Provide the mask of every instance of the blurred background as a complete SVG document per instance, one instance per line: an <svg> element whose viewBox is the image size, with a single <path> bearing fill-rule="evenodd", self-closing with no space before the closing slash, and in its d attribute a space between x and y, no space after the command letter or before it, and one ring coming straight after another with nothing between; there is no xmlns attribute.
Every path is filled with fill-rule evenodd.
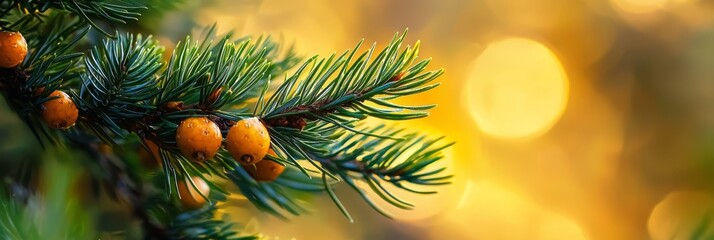
<svg viewBox="0 0 714 240"><path fill-rule="evenodd" d="M337 186L337 192L356 221L350 224L326 196L315 199L313 214L284 221L255 210L246 200L234 199L226 211L234 219L274 239L689 239L693 236L714 236L714 170L714 0L442 0L342 1L214 0L205 2L187 1L172 12L152 20L161 41L169 47L186 34L185 26L202 26L218 23L219 32L233 30L242 35L270 34L286 43L293 43L297 52L307 57L316 54L324 56L352 48L360 39L383 46L397 33L409 29L408 42L421 41L421 58L433 57L431 69L443 67L446 71L440 88L402 101L414 104L439 104L429 117L399 124L434 135L443 135L457 144L445 152L455 177L452 185L438 188L438 195L401 195L418 205L415 211L402 211L384 206L395 214L396 220L386 219L372 210L345 185ZM6 149L21 148L20 138L32 135L4 131L0 145ZM20 120L2 117L6 123Z"/></svg>

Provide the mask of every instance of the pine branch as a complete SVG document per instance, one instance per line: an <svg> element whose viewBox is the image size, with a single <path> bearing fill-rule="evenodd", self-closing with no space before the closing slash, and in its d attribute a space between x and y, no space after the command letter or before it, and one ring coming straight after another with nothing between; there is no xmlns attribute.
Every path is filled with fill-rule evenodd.
<svg viewBox="0 0 714 240"><path fill-rule="evenodd" d="M131 20L136 20L140 15L139 10L146 9L141 1L115 0L94 0L90 1L78 0L16 0L12 1L3 1L0 5L0 18L7 19L5 16L14 10L18 11L14 14L23 14L22 17L12 22L2 21L0 25L4 29L15 29L19 26L25 25L31 22L35 19L40 19L43 14L51 9L67 11L73 13L85 22L98 30L103 34L107 36L113 36L101 28L96 22L98 20L124 24Z"/></svg>
<svg viewBox="0 0 714 240"><path fill-rule="evenodd" d="M265 77L269 65L265 58L266 50L259 51L248 41L235 44L224 37L215 45L211 45L209 36L201 42L191 43L190 38L178 45L166 69L160 74L160 49L153 40L124 35L116 39L105 41L102 46L95 48L85 60L86 72L81 75L82 83L78 104L82 110L82 125L92 130L106 141L115 138L122 138L132 132L138 133L141 138L154 140L161 146L160 155L163 163L167 197L176 194L178 188L176 183L185 176L201 176L206 173L231 179L255 205L281 217L284 210L296 215L307 210L301 203L293 201L289 189L316 191L326 190L339 203L329 185L320 184L305 176L312 175L296 161L300 159L316 160L318 172L337 180L343 180L358 191L373 206L377 207L353 181L358 180L366 182L385 200L399 207L408 209L411 205L395 197L381 186L383 181L408 190L402 181L420 185L443 184L446 177L425 178L437 173L421 173L421 169L439 159L428 154L411 160L414 165L391 166L382 161L379 167L364 162L360 151L349 151L345 148L341 154L335 155L334 146L342 146L345 142L334 143L346 129L355 132L346 138L362 137L361 141L367 141L367 136L384 136L395 139L398 132L382 132L359 130L349 127L353 122L371 115L397 119L408 115L396 114L391 110L384 113L365 111L361 101L379 102L435 87L436 85L423 86L442 72L420 73L428 61L415 65L406 73L387 78L397 72L401 73L415 57L416 50L406 49L397 59L396 50L404 36L398 38L378 57L376 63L363 68L361 75L353 72L360 67L343 67L343 75L376 76L379 81L366 77L359 80L337 79L325 87L308 79L293 89L294 80L287 80L268 101L266 109L275 109L265 115L276 152L289 158L280 161L302 170L305 175L290 182L260 183L254 181L223 151L215 159L199 163L189 161L179 154L174 142L175 130L179 122L189 116L205 115L210 117L226 131L232 122L241 118L240 112L219 109L244 101L249 89L253 89ZM306 89L310 92L334 92L325 101L293 94ZM293 98L288 103L298 107L275 108L280 98ZM386 138L378 138L367 145L382 145ZM382 149L394 152L402 145L395 144ZM315 67L310 76L322 75L323 82L331 73L317 74ZM426 110L432 106L416 106L408 109ZM366 60L358 60L357 66L366 66ZM279 120L284 117L292 120L288 124ZM392 69L388 74L376 69ZM335 163L333 158L339 155L342 159ZM338 94L342 89L352 93ZM334 72L338 68L334 67L327 72ZM337 60L345 64L350 60ZM307 110L300 106L313 106ZM345 85L333 85L341 81ZM340 86L340 90L328 86Z"/></svg>
<svg viewBox="0 0 714 240"><path fill-rule="evenodd" d="M255 49L261 49L265 52L254 52L250 57L248 61L252 62L260 58L268 59L270 62L266 73L256 86L265 86L270 87L271 83L269 81L273 80L273 84L277 80L276 78L281 76L298 64L301 59L296 54L292 45L286 49L283 49L283 44L280 44L272 39L271 36L263 36L261 35L254 40L255 44ZM227 39L234 39L235 37L233 32L229 32L222 36L215 36L216 24L207 29L203 35L210 36L214 39L222 38ZM249 91L244 98L246 100L257 97L263 92L263 88L254 87L249 89ZM246 36L235 39L233 42L238 44L247 40L251 40L252 36Z"/></svg>
<svg viewBox="0 0 714 240"><path fill-rule="evenodd" d="M157 74L162 65L161 60L163 50L152 37L144 38L140 35L121 35L116 39L104 41L101 47L95 47L85 59L86 72L81 75L82 83L79 95L80 101L78 105L83 113L85 125L107 141L112 141L109 132L119 136L123 135L122 126L128 126L139 123L139 119L149 116L155 108L145 103L160 93L157 86L158 78Z"/></svg>
<svg viewBox="0 0 714 240"><path fill-rule="evenodd" d="M443 175L447 167L442 167L435 169L427 169L443 158L441 151L454 143L440 144L440 139L427 140L425 136L420 136L416 134L400 134L404 129L385 129L382 125L377 127L363 130L372 133L380 132L384 135L403 135L403 140L394 141L382 138L369 138L368 136L357 134L348 134L339 141L333 144L329 153L313 157L323 165L323 167L339 177L353 189L373 208L384 216L391 217L389 213L380 208L369 196L365 190L360 188L356 183L358 181L366 183L381 199L394 206L403 209L414 209L414 205L400 198L385 187L384 184L390 184L404 191L421 194L434 194L436 191L425 191L414 189L414 185L431 186L448 184L452 175ZM336 195L330 194L331 198L347 217L351 219ZM326 183L325 188L331 188Z"/></svg>
<svg viewBox="0 0 714 240"><path fill-rule="evenodd" d="M148 193L134 182L133 172L123 169L120 162L100 160L102 175L108 178L107 187L130 203L136 216L141 219L148 234L155 237L192 238L196 237L229 238L235 236L229 224L211 218L216 201L215 195L227 194L211 181L206 181L217 193L205 196L212 206L185 214L170 201L178 194L178 183L190 176L210 175L232 180L244 195L260 209L282 217L287 213L296 215L308 210L299 193L327 191L341 210L350 217L331 188L338 181L343 181L353 188L373 207L384 214L356 183L364 182L385 201L400 208L409 209L413 206L390 192L383 185L390 184L407 191L423 193L406 185L439 185L448 183L449 176L441 175L445 169L429 170L425 168L441 159L440 151L449 145L436 146L438 140L427 140L414 134L400 134L401 130L359 129L354 127L358 121L370 117L392 120L404 120L425 117L434 105L414 106L399 105L392 100L427 91L439 85L430 82L442 74L443 70L425 71L430 59L416 61L419 46L400 48L406 34L397 34L388 46L377 55L374 44L367 52L357 55L361 42L352 50L326 59L310 58L270 95L270 80L293 66L297 59L291 51L283 55L274 42L261 38L256 41L232 38L232 33L216 37L214 27L208 29L203 40L195 41L188 37L176 46L167 65L161 61L162 48L150 38L125 34L104 42L90 51L83 64L77 63L82 54L72 49L88 31L87 24L97 27L94 18L120 23L136 18L138 6L122 1L92 1L62 0L58 1L17 1L0 3L0 15L3 28L40 32L43 18L57 23L47 38L33 37L30 43L32 53L20 68L0 70L7 74L0 77L0 89L40 139L40 132L52 139L65 139L78 132L92 132L107 143L118 144L135 134L144 144L148 139L158 145L163 171L158 178L164 183L158 194ZM204 116L217 123L224 135L237 120L257 115L268 128L272 148L279 156L267 157L287 166L287 171L273 183L257 182L222 149L213 159L200 162L190 161L180 154L175 140L177 126L188 117ZM80 110L79 127L63 133L41 127L42 131L35 131L36 117L32 116L40 104L50 100L48 93L60 87L71 88L74 82L81 82L79 93L69 91ZM43 13L50 8L71 12L83 19L65 27L51 13ZM306 160L317 170L307 170L298 160ZM414 153L404 154L414 146L421 146ZM402 162L396 159L403 154L408 156ZM255 107L249 103L257 97ZM146 199L158 199L150 204Z"/></svg>
<svg viewBox="0 0 714 240"><path fill-rule="evenodd" d="M413 48L408 46L399 52L406 33L401 35L396 34L391 43L372 60L370 60L375 50L375 46L355 58L361 43L352 50L337 56L333 55L326 59L318 60L315 56L298 68L294 74L284 82L268 100L260 98L257 108L263 121L269 126L268 130L273 140L272 144L290 161L306 173L306 170L295 162L299 159L305 159L333 179L339 179L314 162L313 155L325 153L328 146L342 134L340 128L351 132L374 137L399 139L395 136L378 134L358 130L353 127L354 122L370 117L392 120L405 120L427 116L427 110L436 105L406 106L390 102L400 97L420 93L438 87L439 83L429 83L442 74L443 70L425 71L430 59L416 62L419 46L419 42ZM387 108L379 108L372 105L382 106Z"/></svg>
<svg viewBox="0 0 714 240"><path fill-rule="evenodd" d="M162 79L164 79L162 86L164 90L157 100L157 105L164 105L169 102L178 101L188 105L195 104L201 109L212 110L233 106L244 101L250 97L250 92L268 76L268 70L271 66L269 57L275 57L274 53L275 44L260 38L256 41L249 39L231 40L234 33L230 32L222 36L215 36L215 25L207 29L204 40L192 43L189 37L177 45L176 49L169 62L167 70L163 74ZM211 45L214 39L218 40L217 44Z"/></svg>
<svg viewBox="0 0 714 240"><path fill-rule="evenodd" d="M431 81L442 74L443 70L423 72L430 59L413 64L417 57L419 46L418 42L413 48L408 46L403 51L399 51L406 33L401 35L397 34L390 44L371 61L369 61L375 50L375 45L368 51L353 60L361 42L355 48L340 55L319 60L315 57L311 58L296 71L276 92L267 102L260 115L270 126L300 126L294 122L309 120L319 120L331 123L352 131L357 131L348 125L350 121L363 119L369 116L392 120L404 120L428 116L425 111L436 105L412 106L404 106L389 102L393 99L426 91L438 86L439 83L428 85ZM372 104L387 108L381 109L370 105ZM300 78L303 73L307 74L304 78Z"/></svg>
<svg viewBox="0 0 714 240"><path fill-rule="evenodd" d="M329 145L345 132L337 125L321 122L313 121L309 123L301 122L305 128L301 130L290 127L284 127L280 126L267 128L271 137L271 144L279 156L285 156L288 158L284 160L281 158L280 160L288 163L300 169L306 176L310 177L308 170L301 165L298 161L305 160L317 169L320 174L325 173L331 178L337 180L337 178L329 172L323 169L317 162L313 160L311 153L327 153Z"/></svg>
<svg viewBox="0 0 714 240"><path fill-rule="evenodd" d="M177 125L188 116L202 115L211 117L224 129L230 127L233 121L238 120L242 112L229 109L234 105L244 100L249 90L263 79L270 63L265 57L266 50L259 50L250 40L244 40L238 43L233 42L228 36L221 37L217 44L213 45L210 36L200 42L193 42L188 38L177 46L165 70L159 74L161 50L152 40L122 34L119 38L105 41L101 48L95 48L86 60L87 72L81 76L83 82L78 103L82 117L80 125L94 132L107 142L123 138L130 133L137 133L142 139L150 139L161 146L163 159L167 176L186 176L190 174L211 173L223 176L214 166L224 166L228 160L216 160L205 163L190 162L181 156L175 144L175 133ZM166 180L176 180L175 177L170 177Z"/></svg>
<svg viewBox="0 0 714 240"><path fill-rule="evenodd" d="M318 192L326 191L331 198L350 221L353 220L332 189L334 185L344 182L358 193L374 209L385 216L392 217L389 213L378 206L365 190L360 187L357 182L363 182L385 202L403 209L413 209L415 206L400 198L391 191L386 189L383 185L388 184L407 192L422 194L435 194L437 191L426 191L415 188L417 186L434 186L448 184L451 175L445 174L446 168L428 169L443 158L441 151L454 143L441 143L442 138L428 139L415 133L403 134L404 129L386 129L382 126L360 130L368 133L389 136L400 136L399 140L371 137L367 135L355 133L338 135L337 140L327 146L328 151L304 153L319 163L323 172L313 172L302 174L297 170L301 167L292 165L289 160L277 158L278 161L289 165L289 170L274 182L267 183L254 181L241 167L235 168L228 176L238 186L243 194L260 209L277 216L284 218L285 211L297 216L307 210L300 202L292 201L290 189L301 191ZM330 175L337 181L327 180ZM322 179L316 177L321 176L315 174L322 174ZM281 150L281 145L275 147Z"/></svg>
<svg viewBox="0 0 714 240"><path fill-rule="evenodd" d="M0 93L5 96L11 108L16 111L32 131L36 138L43 144L48 141L58 145L62 144L61 138L56 132L49 129L39 121L36 109L40 108L41 104L49 100L49 94L61 86L72 86L77 79L82 68L78 63L83 54L72 51L74 47L89 30L82 23L69 19L62 15L51 15L47 18L52 22L46 26L36 25L29 29L31 40L27 43L32 50L20 67L8 69L0 69Z"/></svg>

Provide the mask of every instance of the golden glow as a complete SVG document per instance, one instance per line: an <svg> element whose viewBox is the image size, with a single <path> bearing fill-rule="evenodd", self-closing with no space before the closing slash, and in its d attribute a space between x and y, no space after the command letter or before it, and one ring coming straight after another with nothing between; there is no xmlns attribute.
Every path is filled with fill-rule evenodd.
<svg viewBox="0 0 714 240"><path fill-rule="evenodd" d="M482 131L493 136L507 138L517 138L537 136L547 131L558 119L564 110L566 105L568 92L568 81L560 62L556 55L542 44L529 39L517 38L511 38L490 44L480 56L472 63L469 76L463 94L471 114Z"/></svg>
<svg viewBox="0 0 714 240"><path fill-rule="evenodd" d="M691 0L611 0L611 3L617 8L625 12L637 14L651 13L671 5L678 4L689 1Z"/></svg>
<svg viewBox="0 0 714 240"><path fill-rule="evenodd" d="M464 198L464 206L453 209L438 220L437 224L445 228L433 228L431 239L527 239L570 240L587 239L578 225L564 217L550 212L530 202L520 195L489 181L473 183L473 188ZM467 231L454 232L454 229L470 229Z"/></svg>
<svg viewBox="0 0 714 240"><path fill-rule="evenodd" d="M714 198L711 194L704 192L679 191L677 192L669 193L661 202L656 205L651 214L647 224L651 239L701 239L701 236L713 236L714 223L713 219L714 215ZM701 234L699 238L695 238L696 234ZM705 232L698 233L702 228Z"/></svg>
<svg viewBox="0 0 714 240"><path fill-rule="evenodd" d="M324 56L350 48L359 39L345 39L345 22L340 21L333 8L352 4L347 2L338 5L328 4L307 4L296 1L245 1L241 5L240 9L244 9L244 17L239 17L235 11L225 9L209 11L205 14L212 14L211 20L216 19L220 22L229 22L237 25L237 32L252 35L271 34L274 39L289 44L294 44L296 52L307 52ZM310 11L323 13L318 15L314 14L302 14ZM255 5L246 8L243 4ZM352 42L349 44L339 44L345 42ZM300 8L302 11L293 11Z"/></svg>
<svg viewBox="0 0 714 240"><path fill-rule="evenodd" d="M467 199L474 187L474 182L472 181L468 181L464 189L463 194L459 200L456 206L457 209L462 208L466 205L466 201Z"/></svg>

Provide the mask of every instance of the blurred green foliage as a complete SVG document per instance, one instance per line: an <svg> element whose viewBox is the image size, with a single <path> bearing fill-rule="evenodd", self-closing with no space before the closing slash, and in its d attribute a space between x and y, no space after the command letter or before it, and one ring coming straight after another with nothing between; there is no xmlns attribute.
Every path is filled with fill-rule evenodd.
<svg viewBox="0 0 714 240"><path fill-rule="evenodd" d="M94 217L96 212L92 207L80 203L76 186L79 180L79 168L77 163L71 160L77 158L77 154L66 151L53 149L45 151L42 158L44 162L41 173L37 181L39 193L31 193L20 186L9 183L15 187L6 192L0 192L0 239L90 239L95 237Z"/></svg>

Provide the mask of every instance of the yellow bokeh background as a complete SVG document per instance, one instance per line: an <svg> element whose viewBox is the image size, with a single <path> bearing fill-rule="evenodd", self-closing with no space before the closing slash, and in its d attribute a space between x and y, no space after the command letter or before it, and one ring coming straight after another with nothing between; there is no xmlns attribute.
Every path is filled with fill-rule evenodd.
<svg viewBox="0 0 714 240"><path fill-rule="evenodd" d="M407 40L411 45L421 39L421 58L433 57L430 69L445 68L446 74L438 79L443 85L426 93L400 100L409 104L438 104L429 117L400 123L405 127L457 142L445 154L455 178L452 185L439 188L440 194L428 196L401 194L418 206L412 213L384 206L395 215L395 220L384 219L373 211L345 186L336 189L357 222L349 223L327 197L315 198L313 214L283 221L255 210L245 200L235 199L228 210L233 218L261 231L270 239L665 239L687 236L706 216L698 215L711 209L714 170L709 162L714 115L711 110L714 70L714 4L701 0L535 0L414 1L243 0L239 1L218 1L198 11L199 24L206 25L217 22L220 31L234 30L247 35L271 34L287 43L294 43L298 53L327 55L349 49L361 39L384 46L396 32L409 28Z"/></svg>

